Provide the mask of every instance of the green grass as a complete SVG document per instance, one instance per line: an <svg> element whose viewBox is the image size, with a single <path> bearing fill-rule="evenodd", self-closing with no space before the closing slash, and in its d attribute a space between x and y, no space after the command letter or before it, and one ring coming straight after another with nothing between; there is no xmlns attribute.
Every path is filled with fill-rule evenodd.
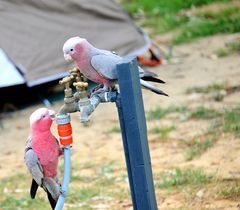
<svg viewBox="0 0 240 210"><path fill-rule="evenodd" d="M170 132L176 129L176 128L175 126L171 126L157 127L158 126L154 127L150 130L150 133L156 134L162 139L167 139Z"/></svg>
<svg viewBox="0 0 240 210"><path fill-rule="evenodd" d="M183 106L178 106L180 107L175 106L171 106L167 108L165 108L157 107L153 109L148 111L146 114L148 120L155 120L160 119L171 113L185 113L187 111L187 107Z"/></svg>
<svg viewBox="0 0 240 210"><path fill-rule="evenodd" d="M210 135L207 139L203 141L198 139L193 139L189 144L188 142L188 147L185 153L185 157L188 161L193 159L201 155L209 148L213 146L216 139L219 134L223 132L230 133L238 137L240 136L240 105L230 109L226 109L219 112L213 109L209 108L199 107L191 112L190 117L196 119L205 119L203 120L218 118L220 123L218 127L213 128L213 130L208 134Z"/></svg>
<svg viewBox="0 0 240 210"><path fill-rule="evenodd" d="M225 48L218 48L216 51L215 49L215 54L219 57L225 57L236 52L240 52L240 40L235 40L237 41L234 41L227 43Z"/></svg>
<svg viewBox="0 0 240 210"><path fill-rule="evenodd" d="M73 182L79 182L88 183L93 181L97 178L96 177L92 177L91 175L91 177L87 176L73 175L71 171L70 181L71 180Z"/></svg>
<svg viewBox="0 0 240 210"><path fill-rule="evenodd" d="M24 210L28 209L28 210L32 209L36 209L41 210L50 209L50 205L42 198L38 198L34 200L29 197L31 196L25 193L20 196L22 197L18 197L14 195L12 195L4 196L6 197L2 200L0 200L0 208L2 208L4 210L11 210L15 209Z"/></svg>
<svg viewBox="0 0 240 210"><path fill-rule="evenodd" d="M154 29L155 33L163 33L174 29L178 29L178 34L173 38L172 43L177 44L185 42L189 42L197 38L212 35L218 33L232 33L240 31L240 14L239 16L240 7L229 4L232 0L184 0L186 1L178 0L158 0L160 1L152 0L133 0L129 1L125 0L123 2L123 6L134 16L142 11L141 13L144 13L144 18L142 26L147 27ZM228 3L224 9L214 11L210 10L206 10L202 12L193 13L189 14L183 11L190 8L210 4L216 2L223 2Z"/></svg>
<svg viewBox="0 0 240 210"><path fill-rule="evenodd" d="M96 167L97 166L96 163L91 161L86 161L88 162L84 162L83 165L80 166L80 169L91 169Z"/></svg>
<svg viewBox="0 0 240 210"><path fill-rule="evenodd" d="M205 87L201 87L197 86L189 88L186 90L186 94L199 93L208 93L218 91L225 90L227 87L227 83L225 82L223 83L215 83L209 84L209 85Z"/></svg>
<svg viewBox="0 0 240 210"><path fill-rule="evenodd" d="M229 42L227 45L227 47L231 50L229 51L235 52L239 52L240 50L240 40L236 40L236 41Z"/></svg>
<svg viewBox="0 0 240 210"><path fill-rule="evenodd" d="M71 190L67 199L67 202L72 203L74 204L79 202L88 201L94 197L96 196L100 196L103 192L102 193L99 187L90 186L88 187L80 187L72 189Z"/></svg>
<svg viewBox="0 0 240 210"><path fill-rule="evenodd" d="M225 110L224 114L224 118L223 120L224 124L223 127L225 132L228 132L233 133L237 136L239 137L240 135L240 105L236 107L231 109Z"/></svg>
<svg viewBox="0 0 240 210"><path fill-rule="evenodd" d="M169 111L170 110L159 107L156 107L156 108L151 110L147 112L147 119L150 120L155 120L160 119L166 116L169 112Z"/></svg>
<svg viewBox="0 0 240 210"><path fill-rule="evenodd" d="M219 57L225 57L229 55L229 53L227 49L225 48L217 48L219 49L215 50L215 54Z"/></svg>
<svg viewBox="0 0 240 210"><path fill-rule="evenodd" d="M115 191L112 191L111 195L115 197L119 198L119 200L122 200L128 198L126 199L130 199L131 195L130 189L129 188L127 189L122 189L120 188Z"/></svg>
<svg viewBox="0 0 240 210"><path fill-rule="evenodd" d="M115 178L115 177L108 178L106 177L100 177L95 181L94 185L101 187L109 187L114 185L116 179Z"/></svg>
<svg viewBox="0 0 240 210"><path fill-rule="evenodd" d="M235 182L229 184L229 183L217 192L218 196L226 198L235 197L239 197L240 195L240 187L237 181L233 181Z"/></svg>
<svg viewBox="0 0 240 210"><path fill-rule="evenodd" d="M161 189L165 188L169 188L173 187L191 185L201 185L207 183L211 178L211 177L205 174L202 170L198 169L195 170L193 169L188 168L184 169L176 168L176 169L160 174L160 180L156 183L157 188L161 188Z"/></svg>
<svg viewBox="0 0 240 210"><path fill-rule="evenodd" d="M166 0L158 0L160 1L152 0L133 0L129 1L125 0L124 2L123 0L123 4L131 14L134 13L138 12L139 9L141 9L148 14L157 16L163 16L170 13L170 14L174 14L178 12L183 9L186 9L216 2L230 2L227 0L184 0L186 1L178 0L170 0L172 1Z"/></svg>
<svg viewBox="0 0 240 210"><path fill-rule="evenodd" d="M72 210L86 210L95 209L94 206L102 203L102 200L95 200L92 198L103 198L101 199L112 197L110 198L118 200L123 199L130 199L130 194L128 188L119 188L119 181L115 181L121 177L105 176L113 173L112 165L113 163L112 161L101 167L102 172L91 177L72 175L71 177L69 191L65 204L67 209ZM19 174L0 180L0 207L4 210L11 210L15 209L22 210L28 210L32 209L41 210L50 209L50 206L48 202L47 197L43 189L39 188L37 194L36 199L31 199L29 193L29 188L31 183L30 176L26 176L26 174ZM110 206L109 204L109 208L114 209ZM116 182L118 184L116 187Z"/></svg>
<svg viewBox="0 0 240 210"><path fill-rule="evenodd" d="M204 153L207 149L212 147L214 145L214 141L211 139L206 139L205 141L201 141L194 139L191 143L187 150L186 149L185 157L187 161L189 161L195 158L196 157L197 157Z"/></svg>
<svg viewBox="0 0 240 210"><path fill-rule="evenodd" d="M31 181L30 177L25 175L26 174L16 174L16 175L6 178L0 180L0 208L7 210L20 209L18 210L33 209L38 209L40 210L49 209L50 207L47 201L43 197L38 195L36 200L31 199L30 197L29 190L31 182ZM21 192L17 192L17 190L23 191ZM39 189L40 192L43 189ZM4 190L8 190L7 192Z"/></svg>
<svg viewBox="0 0 240 210"><path fill-rule="evenodd" d="M113 172L114 171L115 163L114 161L111 161L101 166L98 174L101 175L105 176L106 175Z"/></svg>
<svg viewBox="0 0 240 210"><path fill-rule="evenodd" d="M197 14L193 21L186 24L178 35L173 39L173 44L177 44L185 42L189 42L197 38L212 35L219 33L232 33L239 32L240 30L240 7L235 6L220 10L222 11L215 12L208 11Z"/></svg>
<svg viewBox="0 0 240 210"><path fill-rule="evenodd" d="M229 86L226 82L224 83L214 83L207 85L209 86L203 87L199 87L197 86L189 88L186 90L186 94L198 93L205 94L212 94L210 95L214 100L215 101L219 102L223 100L226 95L227 91L228 88L229 90ZM221 56L223 56L222 54Z"/></svg>
<svg viewBox="0 0 240 210"><path fill-rule="evenodd" d="M118 126L114 126L112 127L106 131L108 132L106 133L120 133L121 131L120 127Z"/></svg>
<svg viewBox="0 0 240 210"><path fill-rule="evenodd" d="M146 113L148 120L160 120L166 116L171 113L182 113L187 114L187 119L203 120L207 120L216 119L220 122L219 126L217 127L217 131L215 127L215 132L221 133L224 132L232 133L236 136L240 136L240 105L236 106L237 107L221 110L219 111L209 107L205 107L201 106L194 109L186 108L188 107L175 107L173 106L166 108L157 107L151 110ZM167 138L170 132L176 128L174 126L166 127L153 127L150 131L150 133L158 134L162 139ZM198 89L191 89L191 92L195 91L202 92L209 92L217 90L221 90L226 88L226 83L214 83L206 87L202 87ZM192 159L189 157L194 157L199 155L199 151L195 148L191 148L187 153L187 159Z"/></svg>
<svg viewBox="0 0 240 210"><path fill-rule="evenodd" d="M191 112L190 117L196 119L211 119L216 117L221 116L221 115L222 114L217 111L211 108L207 108L200 106L202 107L199 107L195 110Z"/></svg>
<svg viewBox="0 0 240 210"><path fill-rule="evenodd" d="M188 18L186 17L180 17L174 15L179 11L184 8L189 8L195 5L203 4L207 1L198 1L186 0L188 1L174 0L169 1L167 0L163 0L159 1L153 0L147 1L149 0L139 0L127 1L125 0L123 4L128 11L132 14L136 14L140 11L144 11L146 17L144 21L143 26L146 26L154 28L157 32L165 32L175 28L187 22Z"/></svg>
<svg viewBox="0 0 240 210"><path fill-rule="evenodd" d="M224 97L226 96L226 92L224 90L223 92L219 91L220 92L216 92L212 95L212 99L213 97L214 101L219 102L223 101Z"/></svg>

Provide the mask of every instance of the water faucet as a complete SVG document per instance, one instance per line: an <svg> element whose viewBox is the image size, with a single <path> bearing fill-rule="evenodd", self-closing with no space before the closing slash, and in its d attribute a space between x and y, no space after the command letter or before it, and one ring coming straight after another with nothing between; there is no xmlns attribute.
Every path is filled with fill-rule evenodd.
<svg viewBox="0 0 240 210"><path fill-rule="evenodd" d="M84 78L80 71L81 70L77 68L73 68L69 70L69 74L70 73L72 77L74 77L76 82L84 81Z"/></svg>
<svg viewBox="0 0 240 210"><path fill-rule="evenodd" d="M88 84L78 68L74 68L69 70L70 74L70 76L64 77L61 81L60 79L59 84L64 85L65 85L65 89L64 91L65 95L64 100L64 104L60 109L59 113L71 113L75 112L80 111L80 122L88 122L91 114L101 102L112 102L116 99L117 95L117 92L115 91L106 92L94 95L89 98L88 89ZM72 83L75 88L76 88L76 91L73 95L73 92L70 86L70 85L72 81L76 81Z"/></svg>
<svg viewBox="0 0 240 210"><path fill-rule="evenodd" d="M66 77L65 77L61 80L59 82L60 85L64 85L65 87L64 93L65 93L64 101L64 105L60 108L59 113L70 113L78 111L78 108L77 103L74 96L73 95L72 88L70 86L70 82L71 82L73 78L72 76L68 76Z"/></svg>
<svg viewBox="0 0 240 210"><path fill-rule="evenodd" d="M85 122L89 121L89 117L91 108L91 102L89 96L88 98L88 93L87 89L88 87L88 83L86 82L76 82L72 85L75 86L77 90L78 96L79 97L78 104L79 111L81 112L80 119L81 122Z"/></svg>
<svg viewBox="0 0 240 210"><path fill-rule="evenodd" d="M88 122L91 114L97 107L100 103L111 102L115 102L117 99L117 94L119 94L115 91L111 91L109 92L105 92L94 95L89 99L89 103L81 106L80 102L79 105L79 109L81 113L80 118L80 122Z"/></svg>
<svg viewBox="0 0 240 210"><path fill-rule="evenodd" d="M71 87L70 86L70 81L72 80L71 76L67 76L65 77L61 80L59 82L60 85L65 85L65 91L64 89L65 97L69 97L68 98L73 96Z"/></svg>

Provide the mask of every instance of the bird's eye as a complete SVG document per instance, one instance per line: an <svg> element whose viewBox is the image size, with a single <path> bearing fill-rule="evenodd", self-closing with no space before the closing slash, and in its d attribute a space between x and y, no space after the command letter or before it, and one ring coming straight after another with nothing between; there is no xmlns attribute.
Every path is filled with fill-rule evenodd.
<svg viewBox="0 0 240 210"><path fill-rule="evenodd" d="M70 51L73 51L73 49L70 49Z"/></svg>
<svg viewBox="0 0 240 210"><path fill-rule="evenodd" d="M45 118L46 116L47 115L42 115L42 118Z"/></svg>

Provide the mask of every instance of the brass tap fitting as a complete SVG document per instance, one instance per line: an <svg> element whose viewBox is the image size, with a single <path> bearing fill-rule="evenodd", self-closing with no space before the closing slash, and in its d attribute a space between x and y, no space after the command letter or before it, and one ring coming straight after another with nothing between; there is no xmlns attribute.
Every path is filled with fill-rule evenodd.
<svg viewBox="0 0 240 210"><path fill-rule="evenodd" d="M74 81L73 86L76 87L77 91L76 97L79 99L84 98L85 98L89 95L88 94L87 90L88 84L87 82L75 82Z"/></svg>
<svg viewBox="0 0 240 210"><path fill-rule="evenodd" d="M65 85L65 91L64 89L65 95L65 97L69 98L73 96L72 89L70 87L70 82L72 79L72 77L70 76L66 76L68 77L65 77L61 80L59 82L60 85Z"/></svg>
<svg viewBox="0 0 240 210"><path fill-rule="evenodd" d="M75 67L76 68L69 69L69 72L72 73L76 73L76 74L81 71L79 69Z"/></svg>
<svg viewBox="0 0 240 210"><path fill-rule="evenodd" d="M76 68L72 68L74 69L70 69L69 71L72 77L75 78L76 81L78 82L83 81L83 79L82 75L80 71L80 69Z"/></svg>
<svg viewBox="0 0 240 210"><path fill-rule="evenodd" d="M78 89L82 91L86 90L88 86L88 83L86 82L81 82L83 81L79 82L74 82L73 85L74 86Z"/></svg>
<svg viewBox="0 0 240 210"><path fill-rule="evenodd" d="M89 105L90 101L89 102L87 87L88 87L88 83L86 82L77 82L73 83L73 86L75 86L77 90L77 96L75 96L79 98L79 102L80 106L84 106Z"/></svg>

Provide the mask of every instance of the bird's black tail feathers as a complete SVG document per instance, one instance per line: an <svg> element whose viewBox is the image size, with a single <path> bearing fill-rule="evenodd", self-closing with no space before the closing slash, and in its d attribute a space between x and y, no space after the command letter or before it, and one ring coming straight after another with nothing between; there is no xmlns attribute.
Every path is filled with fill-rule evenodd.
<svg viewBox="0 0 240 210"><path fill-rule="evenodd" d="M164 83L162 84L166 83L162 80L158 78L150 76L151 77L147 76L143 76L141 79L145 81L149 81L159 83Z"/></svg>
<svg viewBox="0 0 240 210"><path fill-rule="evenodd" d="M168 96L168 94L167 94L161 90L155 87L149 83L141 79L140 78L140 82L142 86L149 90L150 90L155 93L161 95Z"/></svg>
<svg viewBox="0 0 240 210"><path fill-rule="evenodd" d="M54 210L56 205L56 201L54 200L52 196L48 190L46 190L49 202L53 210Z"/></svg>
<svg viewBox="0 0 240 210"><path fill-rule="evenodd" d="M159 79L157 74L153 72L147 70L143 70L140 66L139 68L140 76L142 80L154 82L159 83L165 83L163 80Z"/></svg>
<svg viewBox="0 0 240 210"><path fill-rule="evenodd" d="M30 190L30 195L33 200L35 198L38 187L38 186L37 182L33 179L32 178L32 182Z"/></svg>
<svg viewBox="0 0 240 210"><path fill-rule="evenodd" d="M30 194L32 199L35 199L36 193L39 186L35 180L33 179L32 178L32 182L30 190ZM47 189L43 187L43 188L46 192L48 197L49 202L53 210L54 210L56 205L56 201L55 201L50 193Z"/></svg>

